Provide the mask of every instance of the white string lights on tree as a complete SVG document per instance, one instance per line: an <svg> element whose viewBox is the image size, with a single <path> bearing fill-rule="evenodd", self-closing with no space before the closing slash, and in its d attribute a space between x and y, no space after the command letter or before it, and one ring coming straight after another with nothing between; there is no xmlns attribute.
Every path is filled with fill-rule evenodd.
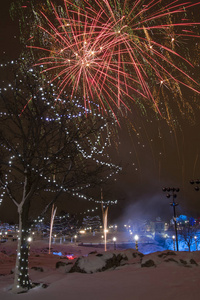
<svg viewBox="0 0 200 300"><path fill-rule="evenodd" d="M105 151L107 147L109 147L112 134L106 121L100 126L98 135L90 137L86 136L87 149L76 140L74 142L76 149L84 159L89 160L97 165L104 166L111 170L106 175L104 179L108 179L116 175L121 171L120 167L112 163L108 162L109 156ZM39 174L41 178L45 182L44 187L45 185L44 191L56 193L61 189L72 196L88 201L92 201L96 203L100 203L102 202L87 196L82 191L91 187L90 184L86 184L78 186L75 188L69 188L60 184L55 175L47 176L42 173L36 164L31 166L31 171ZM15 149L10 149L1 143L1 147L5 147L8 152L15 153L15 155L11 155L8 159L8 174L6 174L4 183L1 181L1 186L0 203L1 203L6 193L6 186L12 183L12 176L8 180L8 175L12 173L12 167L14 160L19 160L24 162L22 154L17 146ZM92 114L94 118L97 117L103 121L104 117L98 112L99 106L95 104L97 111L93 110L87 109L80 104L79 99L75 96L71 101L76 109L77 113L68 111L66 118L70 120L75 120L86 114ZM55 111L55 106L51 104L48 98L49 92L45 90L44 86L38 86L37 95L32 95L32 98L36 99L39 97L48 105L51 110ZM60 122L61 117L57 111L54 116L50 115L43 116L40 118L48 123L55 122ZM0 88L0 93L4 91L5 92L13 91L14 87L10 83L6 84L3 80L4 87ZM56 101L60 101L64 105L66 100L58 99L56 93L53 83L48 84L53 90ZM19 64L19 61L12 61L5 64L1 64L1 67L6 67L15 64ZM113 201L103 201L107 205L112 205L117 203L117 200ZM0 112L0 117L7 116L9 117L9 112ZM114 116L110 126L115 126L117 121ZM29 71L33 77L38 78L30 67ZM65 131L66 136L71 135L67 127ZM25 93L16 87L15 89L22 94ZM48 156L42 158L47 161L50 160ZM99 182L103 182L102 178ZM30 167L27 163L27 168Z"/></svg>
<svg viewBox="0 0 200 300"><path fill-rule="evenodd" d="M24 65L19 60L16 67L12 68L14 62L3 65L3 67L11 67L11 79L14 75L14 85L4 80L1 84L0 93L1 105L0 120L3 128L0 138L0 163L1 167L0 178L0 203L6 194L16 206L19 214L19 229L14 287L19 291L25 289L29 289L31 285L28 272L28 258L31 228L39 222L43 222L43 217L48 208L57 200L61 193L66 193L74 197L87 201L101 202L92 197L85 195L85 190L93 189L96 184L103 185L106 179L113 177L120 172L121 167L109 162L109 156L106 152L106 148L111 144L111 131L116 122L110 111L105 119L100 113L98 105L94 104L93 111L80 105L78 96L70 101L68 95L64 93L64 101L56 96L56 87L52 84L48 84L45 78L37 77L32 68L26 69L28 61L26 60ZM30 203L29 195L36 200L46 192L55 193L52 197L48 195L49 201L40 211L37 210L38 217L32 222L29 208L23 204ZM105 201L105 205L113 205L118 201Z"/></svg>

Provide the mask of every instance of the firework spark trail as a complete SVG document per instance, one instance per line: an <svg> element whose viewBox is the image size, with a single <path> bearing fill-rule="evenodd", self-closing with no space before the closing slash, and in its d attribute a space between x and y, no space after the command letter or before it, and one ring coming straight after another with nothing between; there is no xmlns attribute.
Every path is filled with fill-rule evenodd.
<svg viewBox="0 0 200 300"><path fill-rule="evenodd" d="M197 83L196 81L192 79L189 75L184 72L174 64L167 60L164 55L153 49L153 47L150 47L152 52L158 56L163 60L170 64L176 69L192 80L193 82ZM169 23L166 25L153 26L149 26L146 28L144 27L134 28L134 30L144 30L145 34L148 37L144 38L140 37L140 40L147 41L148 39L148 43L150 39L147 35L147 30L154 29L161 29L167 27L169 27ZM162 45L153 41L150 42L160 48L161 48L166 50L182 59L190 65L192 66L192 64L187 60L183 57L174 51L169 48ZM164 69L161 65L156 62L156 60L151 57L140 47L135 43L134 42L134 46L139 48L138 49L141 55L141 53L143 53L147 55L147 57L155 63L159 65L163 70L164 71L175 80L175 78L171 76L171 74ZM181 23L173 24L175 23L171 24L170 25L171 26L183 26L187 25L188 26L192 26L200 23ZM133 49L130 45L126 44L128 45L127 49L129 49L130 57L135 54L134 53L135 49ZM156 73L156 69L151 65L150 61L146 61L154 70ZM140 78L143 79L140 70L138 73L138 77L142 77ZM181 12L184 10L182 9L180 10L173 11L173 13ZM150 18L144 21L145 22L146 22L153 19L154 18ZM136 58L133 58L133 62L136 61ZM159 15L159 18L163 16L164 15ZM134 27L139 24L139 23L134 25ZM144 58L146 56L142 55L143 59ZM170 14L169 13L169 12L165 14L166 15ZM148 94L148 89L146 90L147 94ZM143 43L143 46L145 46L145 43ZM198 37L197 35L194 37ZM178 81L181 83L183 82ZM186 86L190 87L189 85ZM198 92L197 90L194 91ZM140 24L142 23L141 21ZM142 86L142 81L141 84Z"/></svg>
<svg viewBox="0 0 200 300"><path fill-rule="evenodd" d="M178 86L182 85L198 93L198 83L175 62L176 58L192 67L192 63L174 50L175 37L199 37L193 32L184 28L200 24L187 22L182 18L183 23L171 21L171 17L184 13L186 9L200 3L193 4L189 1L182 3L178 0L173 1L161 7L160 0L152 0L145 6L143 0L137 0L127 11L127 6L131 4L128 0L124 0L124 5L120 5L117 1L113 1L114 9L108 0L100 1L95 0L92 4L85 0L80 3L84 4L84 9L76 4L65 0L65 17L52 5L53 11L58 25L53 24L43 12L42 14L46 21L49 29L39 26L49 40L49 48L33 46L30 47L47 51L50 55L41 58L36 65L43 65L43 72L54 72L51 82L58 80L59 97L67 87L70 91L72 97L77 93L82 92L84 100L85 108L90 107L90 100L98 101L105 112L108 106L113 112L113 107L120 107L121 103L127 107L126 98L134 101L137 97L149 100L153 105L156 111L159 112L159 103L155 101L149 81L151 82L150 73L161 83L173 80ZM171 42L172 50L167 44L156 41L156 34L168 35L168 29L183 27L183 33L174 33ZM179 76L187 78L191 83L178 79Z"/></svg>
<svg viewBox="0 0 200 300"><path fill-rule="evenodd" d="M108 212L108 208L107 206L104 210L103 203L103 192L101 188L101 202L102 200L101 204L102 210L103 224L104 232L103 230L104 234L104 250L107 251L107 239L108 225L107 227L108 223L107 225Z"/></svg>
<svg viewBox="0 0 200 300"><path fill-rule="evenodd" d="M52 207L51 219L50 226L49 244L49 255L51 252L51 247L52 237L53 225L56 212L57 208L58 207L54 208L54 204Z"/></svg>

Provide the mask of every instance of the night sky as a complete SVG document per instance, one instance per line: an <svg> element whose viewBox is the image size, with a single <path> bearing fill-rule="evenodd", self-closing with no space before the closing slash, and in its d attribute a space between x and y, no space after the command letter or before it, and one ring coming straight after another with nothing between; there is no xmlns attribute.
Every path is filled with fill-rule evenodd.
<svg viewBox="0 0 200 300"><path fill-rule="evenodd" d="M195 106L195 111L196 119L194 124L186 118L184 119L177 114L179 126L177 126L176 132L173 132L163 119L157 120L150 111L148 118L132 107L132 113L127 114L129 121L123 120L119 129L119 143L118 147L113 143L109 153L111 153L114 162L120 162L123 167L123 173L117 176L115 180L105 193L105 200L114 199L118 199L118 204L109 208L109 217L111 220L126 219L134 217L141 218L154 218L158 216L164 219L172 217L172 209L169 204L170 200L166 198L166 194L162 190L163 187L179 187L180 191L177 197L177 201L179 205L177 209L177 214L186 214L196 217L200 216L200 191L196 192L193 186L189 183L191 179L200 179L200 110ZM8 9L11 2L7 0L0 3L0 41L0 57L1 63L17 58L20 52L20 44L18 38L19 34L17 24L10 19ZM79 213L96 206L95 204L73 200L69 203L60 202L60 208L67 211ZM10 209L10 201L9 204L3 202L0 208L0 220L7 221L12 221L16 215L14 207ZM192 101L193 97L193 93L188 91L186 97ZM136 131L130 130L130 124L134 124ZM96 197L100 197L100 190L96 189ZM195 74L197 80L199 80L199 69ZM199 18L200 4L196 12ZM189 43L185 47L189 49ZM3 75L1 71L1 81ZM77 202L79 207L77 212Z"/></svg>

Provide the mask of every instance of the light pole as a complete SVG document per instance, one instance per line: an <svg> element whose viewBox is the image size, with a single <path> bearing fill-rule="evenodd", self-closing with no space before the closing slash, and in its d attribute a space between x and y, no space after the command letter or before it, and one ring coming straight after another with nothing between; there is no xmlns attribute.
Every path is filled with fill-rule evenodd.
<svg viewBox="0 0 200 300"><path fill-rule="evenodd" d="M190 184L194 185L195 183L195 188L194 186L195 191L199 191L200 189L198 185L200 184L200 180L198 179L194 180L192 180L191 179ZM197 236L194 236L195 244L196 248L196 252L198 248L197 241Z"/></svg>
<svg viewBox="0 0 200 300"><path fill-rule="evenodd" d="M28 237L27 239L28 243L28 248L30 251L30 244L32 241L33 240L32 237Z"/></svg>
<svg viewBox="0 0 200 300"><path fill-rule="evenodd" d="M76 243L77 235L75 235L74 237L75 241L75 245Z"/></svg>
<svg viewBox="0 0 200 300"><path fill-rule="evenodd" d="M175 238L177 238L173 235L172 237L173 241L173 249L175 252Z"/></svg>
<svg viewBox="0 0 200 300"><path fill-rule="evenodd" d="M139 236L137 235L134 236L135 242L135 248L138 252L138 242Z"/></svg>
<svg viewBox="0 0 200 300"><path fill-rule="evenodd" d="M116 237L113 237L114 249L115 251L116 249L116 239L117 241Z"/></svg>
<svg viewBox="0 0 200 300"><path fill-rule="evenodd" d="M28 237L27 241L30 243L31 241L32 243L32 237Z"/></svg>
<svg viewBox="0 0 200 300"><path fill-rule="evenodd" d="M177 251L179 251L178 244L178 239L177 228L176 215L176 211L175 209L177 205L178 207L178 202L177 204L174 200L177 197L176 193L174 192L178 192L181 190L178 188L168 188L164 187L162 190L164 191L162 192L172 192L172 194L167 193L166 197L169 198L172 196L172 200L174 201L170 202L170 204L173 208L174 220L175 227L176 243Z"/></svg>
<svg viewBox="0 0 200 300"><path fill-rule="evenodd" d="M54 235L53 239L53 243L57 242L56 241L56 235Z"/></svg>

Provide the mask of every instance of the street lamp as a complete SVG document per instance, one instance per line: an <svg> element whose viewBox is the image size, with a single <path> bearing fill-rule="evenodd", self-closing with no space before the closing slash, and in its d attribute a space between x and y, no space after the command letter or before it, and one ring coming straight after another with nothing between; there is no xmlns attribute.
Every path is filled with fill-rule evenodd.
<svg viewBox="0 0 200 300"><path fill-rule="evenodd" d="M177 204L174 200L177 197L176 193L174 192L178 192L181 190L178 188L167 188L165 186L162 190L164 191L162 192L170 192L171 190L172 194L167 193L166 197L169 198L172 196L172 200L174 201L170 202L170 204L173 208L174 220L175 227L176 243L177 251L179 251L178 244L178 237L177 230L176 215L176 211L175 209L177 205L178 207L178 202Z"/></svg>
<svg viewBox="0 0 200 300"><path fill-rule="evenodd" d="M138 242L139 236L137 235L134 236L135 242L135 248L138 252Z"/></svg>
<svg viewBox="0 0 200 300"><path fill-rule="evenodd" d="M193 188L197 191L199 191L200 189L198 185L200 184L200 180L198 179L194 180L192 180L191 179L190 184L194 185L195 184L197 185ZM195 244L196 248L196 252L198 248L197 241L197 236L194 236Z"/></svg>
<svg viewBox="0 0 200 300"><path fill-rule="evenodd" d="M174 235L172 236L173 242L173 249L175 252L175 241L176 237Z"/></svg>
<svg viewBox="0 0 200 300"><path fill-rule="evenodd" d="M116 239L117 241L116 237L113 237L114 249L115 251L116 249Z"/></svg>
<svg viewBox="0 0 200 300"><path fill-rule="evenodd" d="M74 237L75 241L75 245L76 243L77 235L75 235Z"/></svg>
<svg viewBox="0 0 200 300"><path fill-rule="evenodd" d="M31 236L30 235L27 239L28 243L28 250L30 250L30 244L32 241L33 240Z"/></svg>
<svg viewBox="0 0 200 300"><path fill-rule="evenodd" d="M29 243L32 241L32 237L28 237L27 240Z"/></svg>

